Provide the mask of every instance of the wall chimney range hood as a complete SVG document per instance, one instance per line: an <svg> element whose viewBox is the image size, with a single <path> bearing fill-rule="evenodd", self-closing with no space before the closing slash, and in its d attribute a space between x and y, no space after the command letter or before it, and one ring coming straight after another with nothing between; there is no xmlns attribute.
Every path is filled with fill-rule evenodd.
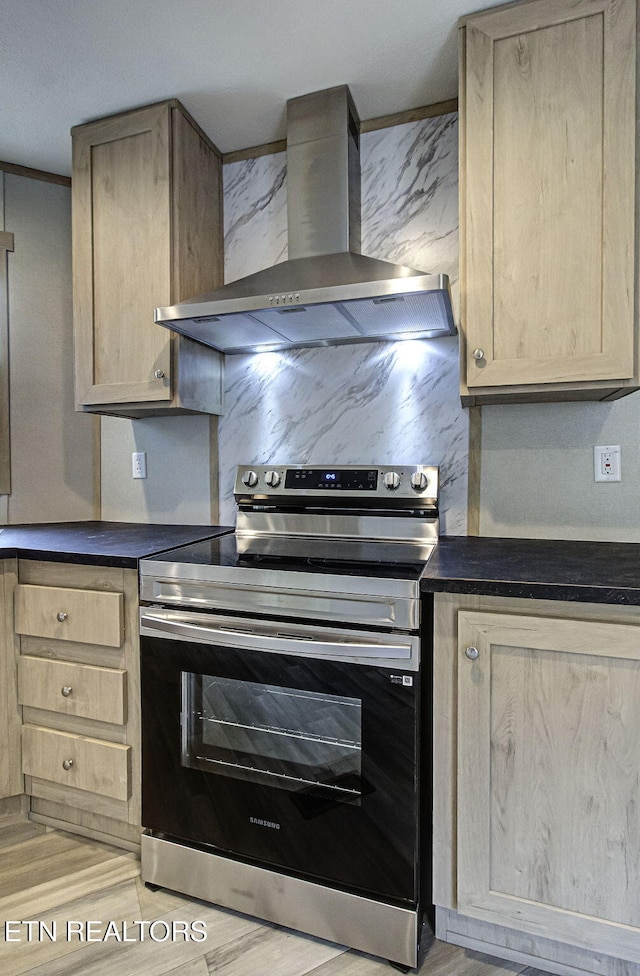
<svg viewBox="0 0 640 976"><path fill-rule="evenodd" d="M359 122L348 87L342 86L287 101L287 174L288 260L180 304L156 309L155 322L228 354L347 343L447 336L455 333L448 275L429 274L360 254L360 189Z"/></svg>

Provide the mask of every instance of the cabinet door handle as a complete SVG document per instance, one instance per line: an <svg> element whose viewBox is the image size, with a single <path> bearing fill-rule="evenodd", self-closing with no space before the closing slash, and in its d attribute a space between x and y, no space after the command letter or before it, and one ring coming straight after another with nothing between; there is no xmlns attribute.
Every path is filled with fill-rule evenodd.
<svg viewBox="0 0 640 976"><path fill-rule="evenodd" d="M478 362L485 359L485 355L484 350L480 348L475 348L472 354L474 359Z"/></svg>
<svg viewBox="0 0 640 976"><path fill-rule="evenodd" d="M470 646L465 649L465 654L468 659L474 661L479 657L479 650L474 646Z"/></svg>
<svg viewBox="0 0 640 976"><path fill-rule="evenodd" d="M63 759L62 766L65 771L69 771L72 768L73 764L73 759L69 758L64 760Z"/></svg>
<svg viewBox="0 0 640 976"><path fill-rule="evenodd" d="M61 689L61 695L66 698L72 695L72 687L70 686L63 686Z"/></svg>
<svg viewBox="0 0 640 976"><path fill-rule="evenodd" d="M64 622L68 617L68 613L63 611L61 611L56 614L58 622Z"/></svg>
<svg viewBox="0 0 640 976"><path fill-rule="evenodd" d="M158 370L155 370L154 375L156 379L163 379L165 375L164 371L160 369L156 369Z"/></svg>

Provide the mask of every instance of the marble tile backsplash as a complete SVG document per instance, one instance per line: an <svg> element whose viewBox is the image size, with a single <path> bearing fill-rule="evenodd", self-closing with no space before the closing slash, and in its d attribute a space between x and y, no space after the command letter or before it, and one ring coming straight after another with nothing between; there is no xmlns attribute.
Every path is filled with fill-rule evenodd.
<svg viewBox="0 0 640 976"><path fill-rule="evenodd" d="M444 339L353 345L226 357L226 411L219 421L220 522L234 522L233 482L237 463L394 464L430 463L441 467L441 532L464 535L466 528L468 449L468 418L459 401L458 339ZM457 115L452 114L364 134L361 140L362 186L362 252L376 258L398 262L424 271L450 274L457 319L458 235ZM283 260L287 257L286 182L286 154L281 153L228 165L224 168L225 230L225 278L228 282Z"/></svg>

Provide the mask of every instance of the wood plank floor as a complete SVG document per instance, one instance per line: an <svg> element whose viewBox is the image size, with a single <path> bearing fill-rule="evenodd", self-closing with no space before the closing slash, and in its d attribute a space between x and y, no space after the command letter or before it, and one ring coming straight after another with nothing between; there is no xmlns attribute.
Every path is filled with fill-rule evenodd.
<svg viewBox="0 0 640 976"><path fill-rule="evenodd" d="M165 891L151 892L141 881L137 856L97 842L30 824L0 828L0 972L5 976L115 976L299 976L389 976L395 971L386 961ZM547 976L538 970L499 961L424 937L418 973L431 976ZM206 924L206 941L196 941L195 920ZM177 939L164 938L173 924ZM132 923L144 921L143 939L138 938L141 927ZM110 921L112 934L101 940ZM189 939L180 937L186 925ZM87 934L87 922L94 924ZM88 933L95 941L85 941Z"/></svg>

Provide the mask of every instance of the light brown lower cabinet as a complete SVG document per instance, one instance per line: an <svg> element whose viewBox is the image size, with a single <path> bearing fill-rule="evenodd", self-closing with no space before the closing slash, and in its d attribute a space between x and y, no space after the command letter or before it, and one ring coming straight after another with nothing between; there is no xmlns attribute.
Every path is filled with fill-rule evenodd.
<svg viewBox="0 0 640 976"><path fill-rule="evenodd" d="M17 674L16 659L18 647L18 640L14 633L12 607L13 596L16 580L16 559L5 559L0 562L0 645L2 649L0 656L0 739L2 746L0 753L0 809L4 812L6 805L3 801L17 797L23 793L24 782L21 765L21 711L17 699ZM17 809L15 801L9 800L13 805L13 809Z"/></svg>
<svg viewBox="0 0 640 976"><path fill-rule="evenodd" d="M437 934L441 939L556 973L640 976L640 609L439 594L435 597L434 746L434 897L437 907Z"/></svg>
<svg viewBox="0 0 640 976"><path fill-rule="evenodd" d="M141 812L138 606L136 570L20 559L14 589L15 639L18 643L16 675L17 698L22 710L21 770L33 820L133 848L139 844Z"/></svg>

